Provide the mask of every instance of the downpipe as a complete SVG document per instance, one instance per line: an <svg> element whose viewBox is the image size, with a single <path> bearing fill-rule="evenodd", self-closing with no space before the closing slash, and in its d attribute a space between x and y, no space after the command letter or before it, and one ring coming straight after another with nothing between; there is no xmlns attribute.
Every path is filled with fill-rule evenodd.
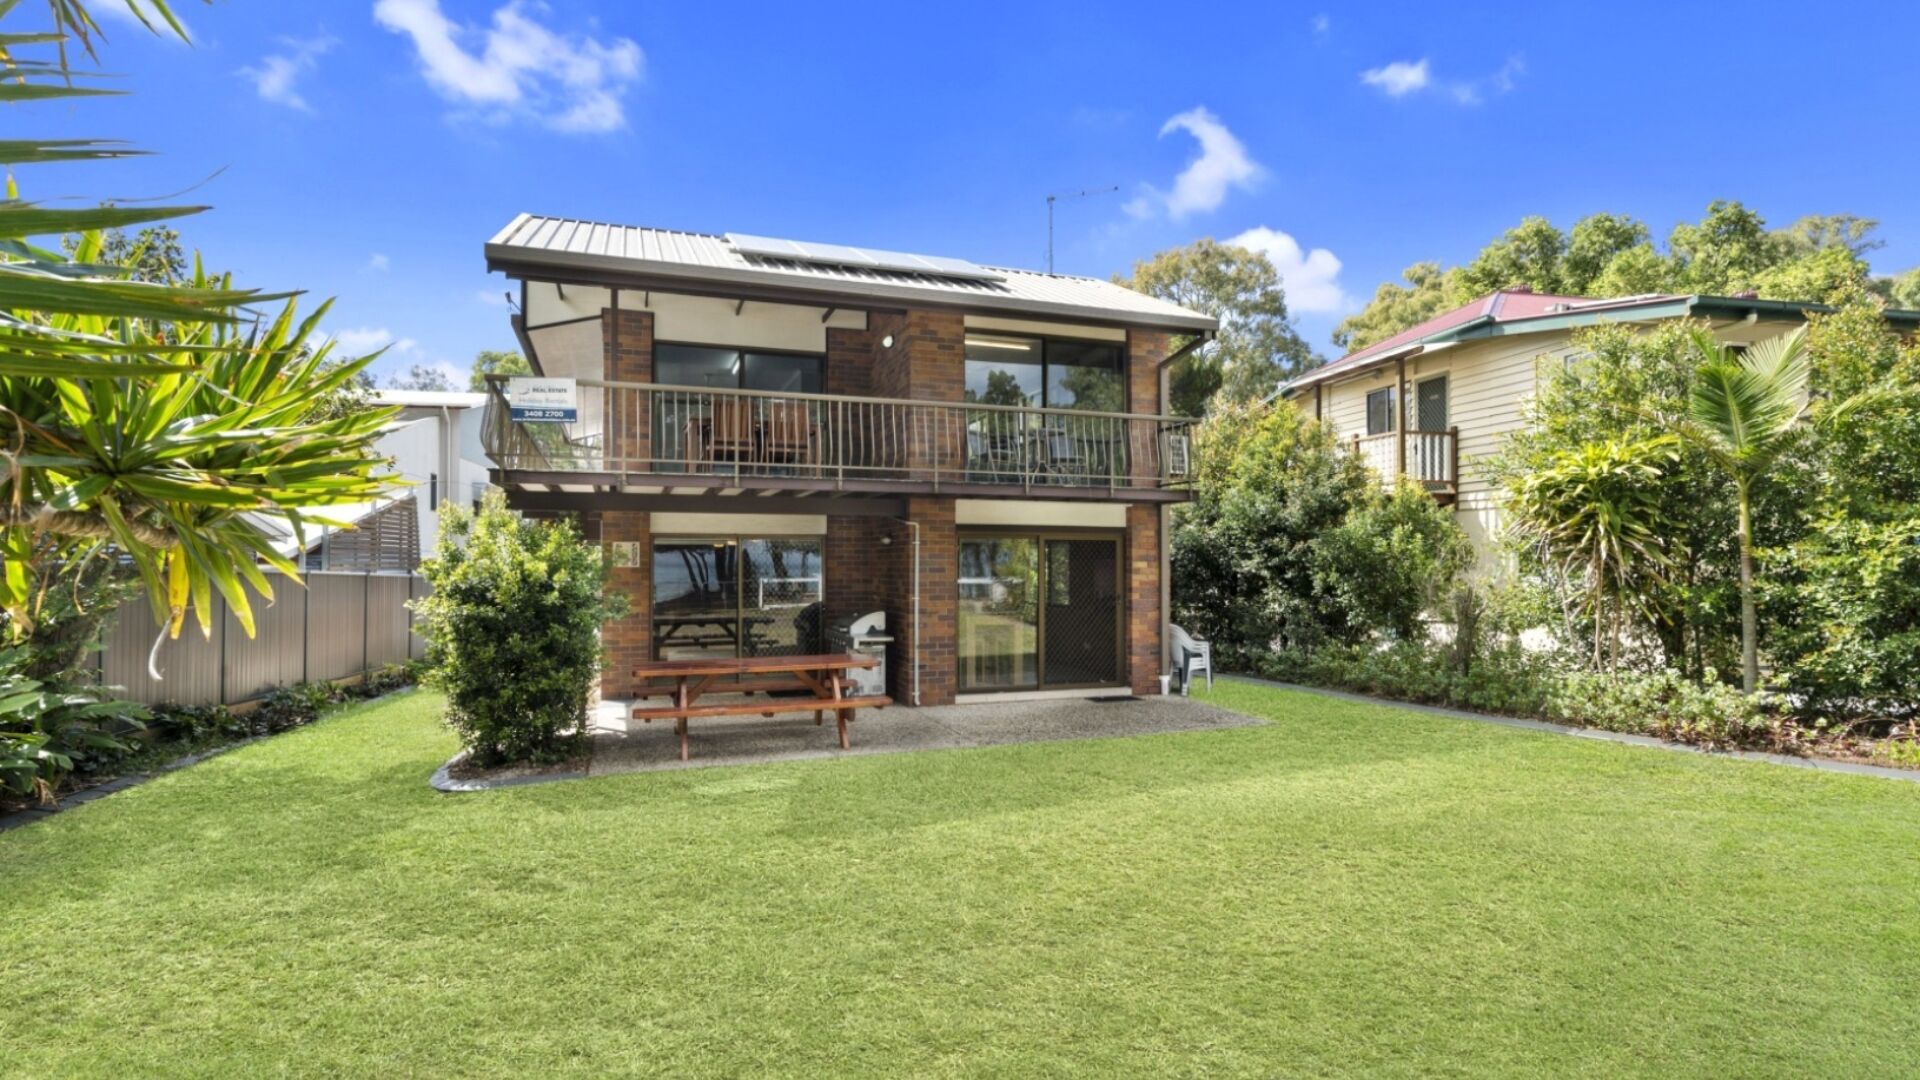
<svg viewBox="0 0 1920 1080"><path fill-rule="evenodd" d="M905 518L895 518L911 530L911 618L913 630L912 684L911 693L912 704L916 707L921 706L921 691L920 684L921 664L920 655L921 633L920 605L921 601L920 564L921 533L919 523Z"/></svg>

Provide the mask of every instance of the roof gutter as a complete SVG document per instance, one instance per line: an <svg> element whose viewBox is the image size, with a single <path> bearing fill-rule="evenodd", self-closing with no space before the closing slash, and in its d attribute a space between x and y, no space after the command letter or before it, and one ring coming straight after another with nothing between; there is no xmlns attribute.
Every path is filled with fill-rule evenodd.
<svg viewBox="0 0 1920 1080"><path fill-rule="evenodd" d="M722 296L810 306L883 310L934 309L1029 318L1042 317L1093 325L1158 329L1181 333L1215 332L1218 320L1189 313L1161 315L1003 296L986 292L936 296L921 288L860 282L816 281L800 287L773 280L760 272L714 269L689 272L687 267L579 254L529 254L525 251L489 244L486 250L487 269L514 278L598 287L629 288L693 295Z"/></svg>

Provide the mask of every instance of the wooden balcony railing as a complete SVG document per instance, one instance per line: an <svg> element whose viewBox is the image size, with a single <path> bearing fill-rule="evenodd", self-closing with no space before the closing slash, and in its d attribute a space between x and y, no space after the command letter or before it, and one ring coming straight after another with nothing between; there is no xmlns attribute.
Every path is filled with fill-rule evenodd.
<svg viewBox="0 0 1920 1080"><path fill-rule="evenodd" d="M693 476L803 481L808 485L864 488L901 483L995 485L1029 488L1180 489L1189 481L1191 421L1183 418L1116 413L579 380L579 421L572 423L511 421L504 379L491 378L483 432L484 447L497 467L505 472L611 474L624 478Z"/></svg>
<svg viewBox="0 0 1920 1080"><path fill-rule="evenodd" d="M1368 436L1354 435L1351 450L1386 482L1404 474L1435 494L1450 494L1458 491L1458 427L1442 431L1417 431L1391 432Z"/></svg>

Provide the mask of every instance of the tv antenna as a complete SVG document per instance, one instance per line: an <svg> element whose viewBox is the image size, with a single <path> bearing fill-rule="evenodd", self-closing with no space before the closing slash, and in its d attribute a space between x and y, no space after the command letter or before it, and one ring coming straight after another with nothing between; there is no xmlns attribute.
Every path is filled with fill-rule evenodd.
<svg viewBox="0 0 1920 1080"><path fill-rule="evenodd" d="M1117 184L1109 187L1071 192L1048 194L1046 198L1048 213L1048 230L1047 271L1049 275L1054 274L1054 210L1056 202L1063 198L1072 199L1117 192L1120 190Z"/></svg>

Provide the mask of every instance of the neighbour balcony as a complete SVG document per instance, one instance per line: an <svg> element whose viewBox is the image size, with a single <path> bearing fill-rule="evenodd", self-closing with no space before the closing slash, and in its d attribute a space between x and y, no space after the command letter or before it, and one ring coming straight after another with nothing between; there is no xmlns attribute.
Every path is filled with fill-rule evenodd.
<svg viewBox="0 0 1920 1080"><path fill-rule="evenodd" d="M1394 477L1404 475L1418 483L1442 502L1450 502L1458 494L1458 427L1441 431L1400 431L1352 437L1351 450L1381 478L1383 483L1390 483Z"/></svg>
<svg viewBox="0 0 1920 1080"><path fill-rule="evenodd" d="M1192 420L1163 416L589 380L578 380L579 419L572 423L512 421L502 379L492 379L483 430L485 448L507 486L652 488L675 492L932 493L1172 501L1187 497Z"/></svg>

